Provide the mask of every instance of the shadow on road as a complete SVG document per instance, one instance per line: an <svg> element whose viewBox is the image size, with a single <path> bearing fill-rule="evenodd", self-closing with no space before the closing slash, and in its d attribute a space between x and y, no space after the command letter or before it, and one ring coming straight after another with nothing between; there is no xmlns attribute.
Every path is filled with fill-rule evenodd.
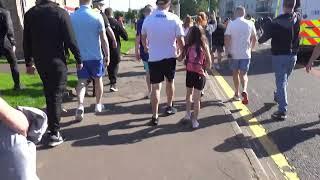
<svg viewBox="0 0 320 180"><path fill-rule="evenodd" d="M146 126L146 122L151 118L142 118L140 119L135 119L131 120L121 121L108 125L102 125L104 126L96 125L92 125L84 127L75 128L63 130L62 133L67 137L67 141L73 141L72 146L80 147L85 146L113 145L131 144L140 142L147 139L159 136L186 132L190 132L192 131L191 127L183 125L179 122L175 124L163 124L156 127L150 127ZM200 119L200 129L229 122L230 122L231 118L227 116L221 115L214 116ZM141 127L147 127L132 133L124 134L113 134L112 131L122 130L136 128ZM131 125L131 123L141 123L138 125Z"/></svg>
<svg viewBox="0 0 320 180"><path fill-rule="evenodd" d="M256 144L262 142L268 142L270 138L273 140L274 144L277 144L278 150L282 153L286 152L292 149L298 144L308 140L316 136L316 135L320 135L320 129L306 129L319 124L320 124L320 121L315 121L309 123L297 125L296 126L280 128L280 129L270 132L267 135L257 138L246 137L242 135L232 137L225 140L224 143L214 147L214 150L220 152L228 152L236 149L243 148L252 148L250 147L246 147L242 144L235 144L234 141L246 142L250 142L246 144ZM261 153L262 152L256 153L259 157L267 157L271 155L274 155L278 153L276 149L269 148L271 152L267 152Z"/></svg>

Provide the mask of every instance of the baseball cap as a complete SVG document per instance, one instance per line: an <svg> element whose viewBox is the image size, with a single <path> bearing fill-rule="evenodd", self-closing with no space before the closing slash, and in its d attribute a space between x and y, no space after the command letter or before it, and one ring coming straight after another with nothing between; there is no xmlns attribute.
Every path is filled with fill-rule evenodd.
<svg viewBox="0 0 320 180"><path fill-rule="evenodd" d="M169 3L170 2L172 1L170 0L157 0L156 3L158 5L164 5Z"/></svg>

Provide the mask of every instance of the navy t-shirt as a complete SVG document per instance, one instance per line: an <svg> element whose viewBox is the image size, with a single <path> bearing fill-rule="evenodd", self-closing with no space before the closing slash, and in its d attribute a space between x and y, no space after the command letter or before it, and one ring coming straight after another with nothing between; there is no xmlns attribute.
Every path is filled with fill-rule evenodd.
<svg viewBox="0 0 320 180"><path fill-rule="evenodd" d="M149 57L149 54L144 52L144 48L141 40L140 42L140 56L143 61L148 61ZM141 34L143 23L145 18L142 18L138 20L137 25L137 34L135 35L140 36L141 36Z"/></svg>

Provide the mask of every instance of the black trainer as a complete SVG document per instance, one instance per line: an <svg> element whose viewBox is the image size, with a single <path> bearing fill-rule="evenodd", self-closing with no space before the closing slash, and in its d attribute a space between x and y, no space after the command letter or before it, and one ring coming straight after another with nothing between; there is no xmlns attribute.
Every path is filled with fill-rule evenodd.
<svg viewBox="0 0 320 180"><path fill-rule="evenodd" d="M152 120L147 124L150 126L157 126L159 122L159 116L158 118L152 117Z"/></svg>
<svg viewBox="0 0 320 180"><path fill-rule="evenodd" d="M166 111L165 111L167 115L173 115L177 113L177 109L172 106L168 106L166 109Z"/></svg>
<svg viewBox="0 0 320 180"><path fill-rule="evenodd" d="M55 132L57 133L50 133L49 137L49 141L48 145L52 147L55 147L63 143L64 141L64 140L60 132Z"/></svg>
<svg viewBox="0 0 320 180"><path fill-rule="evenodd" d="M286 113L277 111L278 112L273 113L272 116L273 119L283 121L287 119L287 117Z"/></svg>
<svg viewBox="0 0 320 180"><path fill-rule="evenodd" d="M15 85L13 89L14 91L18 91L26 89L24 88L26 87L20 84L19 85Z"/></svg>

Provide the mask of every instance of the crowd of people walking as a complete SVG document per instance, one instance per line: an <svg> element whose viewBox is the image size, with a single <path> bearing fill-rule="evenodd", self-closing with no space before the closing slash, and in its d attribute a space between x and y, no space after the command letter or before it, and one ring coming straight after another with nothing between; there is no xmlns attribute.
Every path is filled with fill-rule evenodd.
<svg viewBox="0 0 320 180"><path fill-rule="evenodd" d="M177 15L169 12L171 0L156 0L156 9L149 5L142 9L142 16L137 22L137 32L135 52L136 61L142 60L146 74L146 82L148 89L145 96L151 100L152 114L149 124L151 126L157 126L159 122L159 112L160 92L164 81L166 86L167 105L165 113L170 116L178 112L174 105L176 64L178 60L186 65L186 113L182 123L190 123L192 128L197 129L201 122L198 121L201 97L206 83L206 73L208 69L221 69L221 62L225 55L229 61L229 65L233 75L235 94L232 100L240 101L244 104L249 104L248 83L248 75L251 59L251 53L255 48L256 42L263 43L271 38L272 62L276 80L276 90L273 98L279 105L278 111L271 116L279 121L287 118L288 105L287 96L287 86L289 77L296 63L299 43L299 29L300 15L294 12L295 6L295 0L284 0L283 8L284 14L265 24L260 39L258 40L256 27L254 22L245 18L246 14L245 8L240 6L235 9L234 18L229 20L225 23L213 13L199 12L195 17L187 16L183 23ZM39 0L37 5L29 10L24 17L24 35L23 44L27 73L34 74L36 69L43 83L47 115L41 119L48 119L49 146L53 147L61 144L64 140L60 130L62 95L66 88L67 74L66 52L71 51L76 60L78 83L76 90L78 101L75 117L76 121L83 121L85 116L84 100L88 83L94 82L96 100L95 113L102 113L105 109L102 99L104 85L103 80L107 65L107 72L110 82L110 91L117 92L117 76L120 60L121 38L128 41L128 35L123 25L113 18L113 12L110 7L103 11L104 0L93 0L93 10L91 6L92 0L80 0L80 7L70 15L51 0ZM15 43L12 24L9 13L0 1L0 23L7 26L0 26L0 51L9 61L16 90L23 88L20 82L15 53ZM11 132L27 136L29 129L27 117L13 109L0 98L0 127L5 126L12 130ZM9 179L31 179L22 174L14 175L7 167L0 163L0 173L8 174ZM307 67L308 72L312 67L312 63L319 53L319 47ZM16 162L21 169L29 164ZM9 147L1 143L0 152ZM0 153L0 161L4 158L2 153Z"/></svg>

